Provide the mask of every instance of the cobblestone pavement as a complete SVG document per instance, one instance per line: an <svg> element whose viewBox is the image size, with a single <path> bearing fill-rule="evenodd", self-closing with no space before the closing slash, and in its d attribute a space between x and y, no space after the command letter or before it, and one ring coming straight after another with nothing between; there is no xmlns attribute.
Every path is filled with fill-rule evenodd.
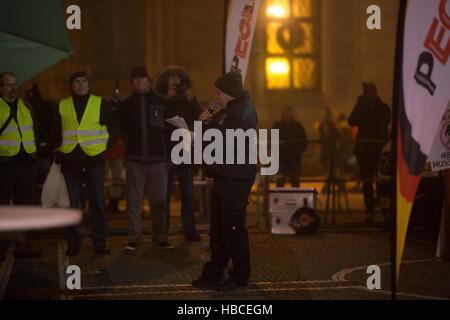
<svg viewBox="0 0 450 320"><path fill-rule="evenodd" d="M207 234L203 233L202 243L186 243L179 234L170 237L177 248L167 251L153 248L147 236L140 250L134 255L126 255L123 250L127 240L122 236L113 236L109 242L111 253L108 257L94 256L89 242L85 242L82 253L78 258L64 257L65 245L61 240L46 238L38 241L44 252L42 258L14 258L11 249L6 261L0 267L0 294L4 291L4 299L175 299L179 300L202 299L242 299L246 300L287 299L301 300L314 299L390 299L389 233L379 231L367 232L341 233L332 232L310 237L278 236L255 232L251 232L252 284L248 289L229 293L193 289L190 284L200 273L202 265L209 257ZM407 243L399 288L399 299L419 299L450 298L450 262L433 259L433 251L428 242L411 239ZM368 290L366 286L366 265L378 264L381 268L382 290ZM81 269L81 290L65 290L66 268L70 265L78 265Z"/></svg>

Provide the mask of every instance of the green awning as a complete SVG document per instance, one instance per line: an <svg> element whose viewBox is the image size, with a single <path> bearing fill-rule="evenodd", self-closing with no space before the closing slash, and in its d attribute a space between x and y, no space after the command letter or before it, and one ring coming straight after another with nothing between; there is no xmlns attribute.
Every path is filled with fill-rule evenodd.
<svg viewBox="0 0 450 320"><path fill-rule="evenodd" d="M13 71L17 76L18 83L23 83L49 67L66 58L72 54L72 48L66 26L64 10L62 0L16 0L12 1L0 1L0 72L7 71Z"/></svg>

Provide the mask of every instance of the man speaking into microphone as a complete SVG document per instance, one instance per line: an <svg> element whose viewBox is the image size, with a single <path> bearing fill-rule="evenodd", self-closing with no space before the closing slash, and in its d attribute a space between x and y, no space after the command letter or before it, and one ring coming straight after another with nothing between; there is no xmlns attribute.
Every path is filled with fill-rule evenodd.
<svg viewBox="0 0 450 320"><path fill-rule="evenodd" d="M246 223L246 210L248 203L248 198L256 175L256 164L250 164L249 157L250 141L246 138L245 143L246 160L244 164L237 164L237 155L233 154L235 164L217 164L205 165L206 175L214 179L212 190L211 205L210 239L211 255L210 261L204 264L201 276L192 282L193 287L204 289L215 289L223 291L230 291L244 288L248 286L250 274L250 262L249 241ZM215 83L217 100L222 110L213 116L210 110L204 111L200 117L206 127L220 130L224 138L227 129L241 129L245 131L249 129L256 129L257 123L257 116L254 108L250 100L248 92L243 89L242 75L238 72L232 71L218 78ZM234 268L229 272L229 278L224 282L224 271L231 259ZM225 154L232 151L224 150Z"/></svg>

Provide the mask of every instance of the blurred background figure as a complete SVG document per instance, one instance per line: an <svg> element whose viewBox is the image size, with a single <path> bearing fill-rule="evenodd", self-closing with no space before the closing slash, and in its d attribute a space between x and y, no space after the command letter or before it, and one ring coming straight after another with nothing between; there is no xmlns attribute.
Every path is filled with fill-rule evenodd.
<svg viewBox="0 0 450 320"><path fill-rule="evenodd" d="M194 121L198 119L203 109L192 94L192 82L185 69L179 66L168 66L159 73L155 80L155 91L166 99L166 105L168 109L168 117L178 116L184 118L190 130L194 131ZM171 163L168 176L167 206L168 212L168 229L170 225L170 201L174 188L174 181L176 176L179 184L181 196L181 217L184 234L186 241L201 241L200 235L196 228L195 211L194 178L193 164L187 164L175 165ZM169 148L168 153L170 155L173 148L177 143L170 141L171 133L176 129L173 125L168 125L168 133L167 135Z"/></svg>
<svg viewBox="0 0 450 320"><path fill-rule="evenodd" d="M356 156L363 184L364 201L366 209L367 221L368 223L372 222L374 217L375 201L373 183L376 173L381 152L389 137L389 126L391 119L391 112L389 106L381 100L377 93L377 88L375 84L371 83L363 83L363 95L359 96L356 104L348 120L349 126L358 126L357 140L354 152Z"/></svg>
<svg viewBox="0 0 450 320"><path fill-rule="evenodd" d="M285 105L283 108L281 115L281 120L274 124L273 129L279 129L279 135L280 141L279 152L280 160L279 173L277 177L277 187L283 187L288 178L293 188L294 187L299 187L299 181L301 173L302 156L307 146L307 136L304 128L300 121L298 121L294 118L292 106Z"/></svg>
<svg viewBox="0 0 450 320"><path fill-rule="evenodd" d="M353 139L352 129L348 124L346 115L343 113L339 113L337 120L336 126L338 131L338 138L337 155L336 159L337 163L337 170L340 177L343 178L348 175L353 175L356 162L354 158L353 151L354 146Z"/></svg>
<svg viewBox="0 0 450 320"><path fill-rule="evenodd" d="M26 103L31 107L31 111L34 122L35 138L36 139L37 155L36 159L37 163L37 176L36 182L38 191L35 195L34 203L40 203L40 194L54 156L54 150L56 147L55 137L57 134L57 125L56 104L46 100L42 96L38 84L33 84L32 88L27 91L26 96Z"/></svg>
<svg viewBox="0 0 450 320"><path fill-rule="evenodd" d="M119 203L123 196L123 184L124 186L123 172L124 168L123 163L123 152L124 154L123 140L119 139L112 148L105 152L105 163L106 177L109 182L109 187L106 193L108 203L106 208L108 212L112 214L120 212Z"/></svg>
<svg viewBox="0 0 450 320"><path fill-rule="evenodd" d="M339 133L335 123L334 124L332 113L330 108L326 108L322 113L322 119L316 123L315 127L318 132L320 143L320 162L322 166L324 173L329 177L334 176L335 174L336 159L337 149L337 142ZM323 193L328 191L330 181L327 181L321 193Z"/></svg>

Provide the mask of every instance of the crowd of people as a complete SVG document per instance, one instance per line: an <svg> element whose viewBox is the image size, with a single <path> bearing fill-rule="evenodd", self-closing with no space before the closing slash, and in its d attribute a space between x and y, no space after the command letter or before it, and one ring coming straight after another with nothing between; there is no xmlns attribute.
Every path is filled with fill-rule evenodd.
<svg viewBox="0 0 450 320"><path fill-rule="evenodd" d="M174 165L169 158L174 144L169 137L175 128L165 120L177 116L184 118L191 131L195 120L201 120L206 128L215 128L225 133L227 129L257 129L257 116L239 72L229 72L218 78L214 84L217 102L222 108L219 112L212 114L207 102L198 102L192 91L192 81L185 69L179 66L169 66L158 73L153 84L145 67L135 67L130 74L130 83L134 93L123 99L117 91L109 101L92 93L90 76L82 70L70 74L68 85L72 95L62 99L55 105L43 99L36 85L28 91L24 101L18 97L16 77L12 72L0 73L0 205L39 204L40 196L37 187L43 183L52 163L60 164L72 208L80 208L86 200L89 204L90 231L94 252L98 255L108 255L108 231L106 210L118 212L120 199L126 198L126 213L128 220L128 242L125 248L126 253L133 254L142 245L142 214L144 199L148 195L152 217L152 243L158 249L174 249L169 240L170 203L177 177L181 198L181 220L186 241L200 241L201 237L196 227L194 185L194 169L192 164ZM225 290L248 285L250 273L249 243L245 219L249 196L256 174L256 165L211 164L204 167L207 176L214 179L212 190L210 238L211 260L205 263L201 276L193 282L193 286L201 288L220 287ZM349 160L353 155L353 135L351 127L357 127L355 154L360 171L367 214L370 220L373 216L375 204L373 186L377 163L383 146L387 140L390 117L389 107L378 97L375 85L368 83L348 119L341 113L335 122L330 109L324 110L322 119L316 126L321 144L320 163L327 172L331 168L349 173ZM274 124L273 129L279 129L280 145L280 163L276 186L283 187L288 179L293 187L299 187L303 155L308 145L308 138L302 123L294 118L293 106L284 106L280 120ZM67 256L78 256L82 248L81 226L74 226L66 229ZM224 269L230 260L234 263L229 279L224 283ZM0 258L4 258L8 244L4 240L0 245ZM123 166L126 172L125 191L120 185ZM111 176L112 185L105 191L105 175ZM105 193L108 198L108 207L105 209ZM84 197L82 185L88 190Z"/></svg>
<svg viewBox="0 0 450 320"><path fill-rule="evenodd" d="M324 108L321 120L315 123L315 129L318 134L318 140L314 141L320 146L319 159L325 178L323 192L329 192L331 179L345 180L349 178L362 182L362 188L368 223L372 222L375 214L376 198L373 186L382 149L389 139L389 128L391 120L391 112L389 107L378 95L376 85L372 83L363 83L363 94L359 96L353 110L348 118L340 112L335 120L330 108ZM292 187L299 187L303 155L308 146L308 138L301 122L295 119L292 106L284 106L281 115L281 119L274 124L273 129L279 129L280 143L279 151L280 159L279 173L277 177L277 187L283 187L288 180Z"/></svg>
<svg viewBox="0 0 450 320"><path fill-rule="evenodd" d="M146 194L151 205L153 246L160 249L174 249L168 238L170 210L170 197L173 192L174 178L178 178L181 194L181 218L186 241L201 241L200 234L196 228L193 177L193 168L191 164L174 165L170 159L172 144L170 137L174 128L166 120L175 116L183 117L191 130L195 120L203 121L206 126L225 133L229 128L256 129L257 117L239 72L229 72L218 78L214 85L219 112L213 115L211 110L205 110L205 102L199 103L192 93L192 82L184 68L177 66L170 66L159 72L152 87L149 74L144 67L135 67L129 77L134 92L124 100L117 91L109 101L91 92L91 80L87 72L77 71L71 74L68 83L72 95L60 100L56 107L42 98L36 85L27 94L26 103L18 97L16 76L11 72L2 72L0 78L0 204L7 205L16 204L38 205L40 198L37 186L44 181L52 162L60 165L69 197L71 208L81 208L83 201L88 201L92 243L95 255L106 255L110 253L107 245L108 231L105 207L105 171L115 180L121 180L122 159L126 170L126 210L129 224L128 241L124 252L131 254L138 250L142 242L142 220L143 200ZM250 274L250 258L248 237L245 219L249 193L256 174L256 164L242 165L205 165L206 176L213 178L210 240L211 256L199 278L193 281L193 286L201 288L218 287L224 291L247 285ZM68 228L66 232L67 256L78 256L82 249L81 225ZM122 188L109 188L109 210L117 211ZM228 279L224 282L224 269L231 259L234 267ZM9 243L2 240L0 244L0 258L4 259ZM82 194L84 184L87 190L86 197Z"/></svg>

